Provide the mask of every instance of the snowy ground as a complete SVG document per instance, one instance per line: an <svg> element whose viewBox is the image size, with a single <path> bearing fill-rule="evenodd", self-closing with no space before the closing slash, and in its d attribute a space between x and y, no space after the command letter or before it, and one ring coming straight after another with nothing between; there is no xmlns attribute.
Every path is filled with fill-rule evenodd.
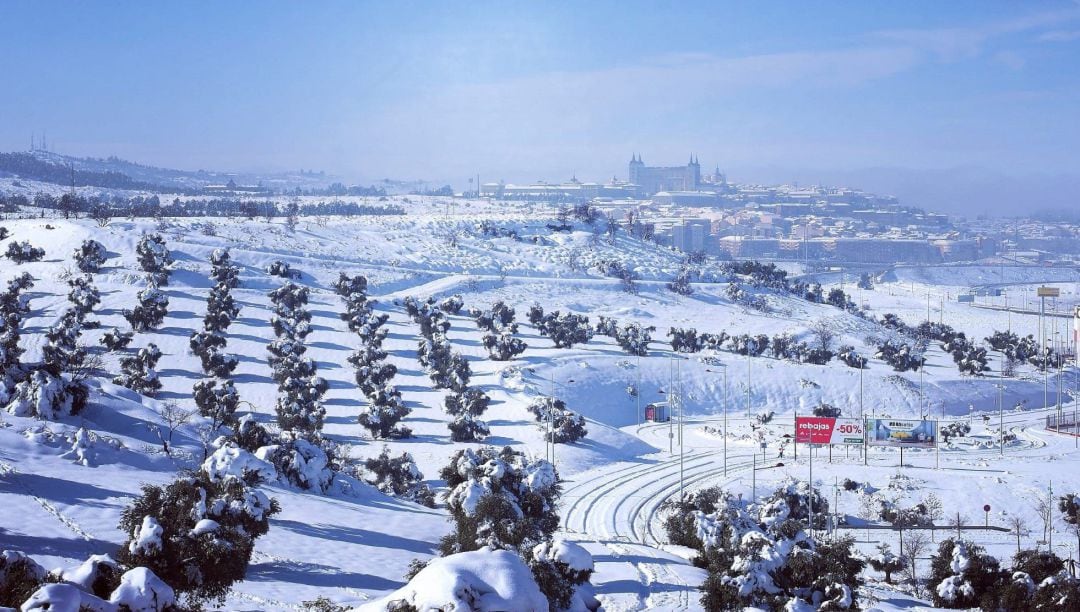
<svg viewBox="0 0 1080 612"><path fill-rule="evenodd" d="M338 317L343 304L329 287L340 271L368 276L380 309L390 315L387 349L400 371L394 381L413 411L404 422L417 437L390 443L391 450L412 452L431 485L456 446L450 442L441 398L415 360L417 329L397 303L405 297L463 295L467 306L486 307L499 298L515 306L528 349L516 362L490 362L471 319L451 316L450 340L471 361L474 383L492 395L490 445L511 445L542 456L545 445L524 405L556 384L556 394L589 419L587 439L557 448L557 468L565 480L561 513L566 534L589 549L597 560L596 589L607 610L696 609L702 572L688 564L686 551L668 545L659 521L660 503L686 489L722 484L749 497L786 477L809 478L810 461L804 448L777 468L777 442L791 428L793 412L806 413L823 401L860 414L860 372L835 361L824 367L722 353L673 360L664 335L670 326L734 333L791 333L805 340L809 323L825 317L862 353L873 325L829 306L771 295L772 314L750 311L726 300L724 284L697 285L692 296L677 296L663 287L682 264L678 253L621 236L612 244L586 230L553 235L546 227L551 211L538 206L473 203L448 207L446 199L412 198L403 217L302 219L295 234L278 222L206 220L116 221L102 229L88 221L6 220L12 238L47 248L46 261L18 266L0 260L0 283L26 269L37 278L23 340L28 359L37 359L45 331L63 312L72 250L87 237L104 243L112 257L95 280L104 298L96 313L104 328L127 327L121 315L142 285L133 250L141 232L161 230L178 263L168 288L169 316L157 331L136 335L135 347L154 342L162 349L163 392L153 400L96 380L90 406L81 416L56 424L0 415L0 546L29 552L48 567L67 565L115 548L125 537L116 527L119 513L143 483L162 483L201 458L202 448L192 427L180 432L180 453L165 457L153 429L162 402L191 406L191 385L202 377L197 359L187 353L188 334L201 325L209 283L207 257L214 248L227 245L242 268L242 287L233 292L244 309L228 333L228 350L242 360L234 378L247 408L269 423L276 391L264 355L271 337L267 293L282 282L261 270L270 261L281 258L303 273L302 282L310 286L314 330L306 344L328 382L326 432L361 459L382 449L355 421L362 401L345 359L358 343ZM1028 371L1004 382L1005 425L1019 437L1001 453L980 417L988 412L998 424L997 374L975 379L959 376L950 356L933 346L926 374L896 373L876 359L862 375L862 406L867 414L967 419L973 413L974 435L939 453L906 451L901 469L897 453L875 448L864 466L859 449L834 449L831 464L824 449L813 458L813 482L831 495L837 478L867 482L913 504L933 490L946 510L981 525L983 504L991 504L990 525L1004 525L1008 514L1021 514L1039 531L1031 497L1053 479L1054 492L1080 491L1076 440L1041 430L1044 404L1057 402L1056 384ZM269 487L284 509L258 544L251 568L228 602L229 609L291 609L322 594L343 605L364 602L400 587L410 559L429 558L448 527L445 513L384 496L367 487L323 496L276 485ZM1000 328L1035 334L1037 317L955 303L956 292L995 281L997 268L897 268L871 291L854 290L855 302L917 322L925 318L928 291L932 315L979 339ZM603 335L572 349L556 349L523 319L530 303L657 326L649 357L630 357ZM681 388L688 414L682 433L669 424L639 424L639 405L625 391L629 384L639 385L642 405ZM70 445L62 440L81 425L102 437L95 467L85 467L64 456ZM618 282L590 271L590 263L605 258L630 262L643 278L634 297L621 291ZM1007 279L1018 290L1053 280L1071 294L1077 278L1030 267ZM978 530L969 535L1005 560L1015 548L1015 536ZM911 608L919 603L904 593L876 586L871 591L882 609ZM763 455L746 416L775 410ZM855 494L839 491L835 500L851 526L861 526ZM483 237L474 230L480 219L517 232L521 239ZM854 529L863 549L896 536L891 531ZM1059 523L1053 540L1061 555L1075 554L1075 540ZM82 339L95 348L102 330L89 330ZM105 370L116 371L116 357L104 354ZM1075 386L1075 372L1066 372L1066 389Z"/></svg>

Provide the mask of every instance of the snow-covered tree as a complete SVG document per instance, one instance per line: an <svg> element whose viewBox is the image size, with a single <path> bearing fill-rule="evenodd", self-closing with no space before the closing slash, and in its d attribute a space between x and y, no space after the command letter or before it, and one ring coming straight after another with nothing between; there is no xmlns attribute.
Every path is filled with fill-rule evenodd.
<svg viewBox="0 0 1080 612"><path fill-rule="evenodd" d="M199 357L203 370L207 375L222 378L228 377L238 365L238 359L234 356L225 354L223 350L227 342L224 336L218 333L206 331L192 332L189 343L192 354Z"/></svg>
<svg viewBox="0 0 1080 612"><path fill-rule="evenodd" d="M557 443L573 443L587 435L584 417L568 409L562 400L546 396L538 396L526 407L534 416L547 441Z"/></svg>
<svg viewBox="0 0 1080 612"><path fill-rule="evenodd" d="M557 310L544 315L537 326L541 335L548 337L552 340L556 348L569 348L576 344L586 343L592 338L593 332L589 325L588 317L571 313L561 313Z"/></svg>
<svg viewBox="0 0 1080 612"><path fill-rule="evenodd" d="M39 564L26 554L12 550L1 550L0 555L0 607L16 609L24 603L44 581L48 572Z"/></svg>
<svg viewBox="0 0 1080 612"><path fill-rule="evenodd" d="M193 390L194 401L201 415L210 419L215 430L223 425L235 425L237 421L235 413L239 404L239 396L233 382L229 380L204 379L195 383Z"/></svg>
<svg viewBox="0 0 1080 612"><path fill-rule="evenodd" d="M849 537L811 538L805 529L807 499L821 497L817 490L809 491L804 482L803 489L789 483L758 505L726 495L716 496L715 511L710 513L692 508L679 508L685 518L679 524L690 522L696 526L695 539L701 543L696 564L707 569L708 575L703 585L702 607L710 611L739 609L750 607L772 610L838 610L855 609L857 590L865 563L853 549L853 539Z"/></svg>
<svg viewBox="0 0 1080 612"><path fill-rule="evenodd" d="M114 328L103 334L99 341L108 351L118 351L128 347L134 336L134 332L121 332L118 328Z"/></svg>
<svg viewBox="0 0 1080 612"><path fill-rule="evenodd" d="M453 392L445 397L444 404L446 412L456 418L448 425L451 432L451 439L456 442L483 440L489 435L490 431L485 423L478 419L487 409L491 399L480 389L469 387L460 392Z"/></svg>
<svg viewBox="0 0 1080 612"><path fill-rule="evenodd" d="M633 321L618 329L615 336L615 340L624 351L631 355L640 356L645 356L648 352L648 344L651 340L651 333L657 329L653 326L643 326Z"/></svg>
<svg viewBox="0 0 1080 612"><path fill-rule="evenodd" d="M303 376L295 377L289 376L279 384L278 395L275 405L278 425L282 431L294 431L312 435L321 430L325 416L325 408L322 403L322 397L328 388L326 381L319 376Z"/></svg>
<svg viewBox="0 0 1080 612"><path fill-rule="evenodd" d="M257 489L259 473L250 471L239 474L213 468L222 462L215 452L198 471L184 475L167 486L144 485L141 495L122 512L119 529L130 537L119 550L117 560L128 567L145 566L194 604L215 600L220 604L233 583L244 579L256 539L268 533L270 517L281 511L278 503Z"/></svg>
<svg viewBox="0 0 1080 612"><path fill-rule="evenodd" d="M963 609L979 606L981 598L993 588L999 577L999 563L995 558L987 554L982 547L965 540L948 539L940 543L937 553L931 557L931 573L929 579L932 601L936 607Z"/></svg>
<svg viewBox="0 0 1080 612"><path fill-rule="evenodd" d="M239 267L233 264L229 250L227 249L217 248L209 255L209 261L211 265L211 271L210 278L219 286L230 290L239 286Z"/></svg>
<svg viewBox="0 0 1080 612"><path fill-rule="evenodd" d="M327 439L294 431L283 431L274 443L257 449L254 456L273 465L280 479L302 489L324 493L330 489L337 468L334 444Z"/></svg>
<svg viewBox="0 0 1080 612"><path fill-rule="evenodd" d="M505 361L510 360L521 354L526 350L528 345L522 340L514 336L512 331L490 332L484 332L482 339L482 344L489 353L491 359L497 361Z"/></svg>
<svg viewBox="0 0 1080 612"><path fill-rule="evenodd" d="M156 371L157 364L162 355L156 344L150 343L135 354L127 356L121 359L121 374L114 379L114 383L126 387L144 395L153 396L162 386Z"/></svg>
<svg viewBox="0 0 1080 612"><path fill-rule="evenodd" d="M440 301L438 304L439 309L448 314L455 315L459 314L464 306L463 296L455 294Z"/></svg>
<svg viewBox="0 0 1080 612"><path fill-rule="evenodd" d="M42 248L33 247L28 241L20 242L10 241L8 245L5 255L12 261L17 264L27 263L41 261L44 257L46 251Z"/></svg>
<svg viewBox="0 0 1080 612"><path fill-rule="evenodd" d="M548 599L551 610L598 610L600 605L593 595L589 583L594 570L592 555L581 545L559 537L540 543L532 549L529 565L537 584Z"/></svg>
<svg viewBox="0 0 1080 612"><path fill-rule="evenodd" d="M877 554L869 557L868 560L869 565L876 571L881 572L885 575L885 581L888 585L892 583L892 574L903 570L907 565L904 558L893 554L888 543L882 542L877 547Z"/></svg>
<svg viewBox="0 0 1080 612"><path fill-rule="evenodd" d="M702 346L699 342L697 329L691 328L681 328L671 327L666 335L671 338L670 343L673 351L685 353L695 353L701 350Z"/></svg>
<svg viewBox="0 0 1080 612"><path fill-rule="evenodd" d="M136 256L141 269L148 275L151 285L157 287L167 285L171 272L171 267L174 261L163 237L158 234L145 234L140 239L136 247Z"/></svg>
<svg viewBox="0 0 1080 612"><path fill-rule="evenodd" d="M445 555L487 547L514 550L522 553L550 538L559 523L556 506L560 491L558 476L553 466L545 460L533 459L508 447L500 450L489 448L459 450L451 458L450 463L439 472L449 488L446 498L454 530L441 541L440 550Z"/></svg>
<svg viewBox="0 0 1080 612"><path fill-rule="evenodd" d="M291 265L286 262L279 260L275 260L268 265L265 269L266 273L270 275L288 279L299 279L301 275L299 271L291 269Z"/></svg>
<svg viewBox="0 0 1080 612"><path fill-rule="evenodd" d="M165 294L154 286L150 286L139 292L137 297L138 303L133 310L124 310L124 317L135 331L144 332L158 327L163 321L168 311L169 299Z"/></svg>
<svg viewBox="0 0 1080 612"><path fill-rule="evenodd" d="M307 309L309 292L308 288L287 281L280 287L272 291L268 294L272 302L274 313L271 318L271 324L275 334L279 337L285 337L302 340L311 332L310 324L311 316Z"/></svg>
<svg viewBox="0 0 1080 612"><path fill-rule="evenodd" d="M404 452L397 456L391 455L389 448L384 445L379 455L363 460L364 480L384 493L397 497L401 497L429 507L434 507L435 497L434 493L424 482L424 478L410 453Z"/></svg>
<svg viewBox="0 0 1080 612"><path fill-rule="evenodd" d="M100 303L100 293L95 286L91 275L87 274L83 276L78 276L68 280L69 292L67 297L73 308L79 317L82 318L91 313L94 308Z"/></svg>
<svg viewBox="0 0 1080 612"><path fill-rule="evenodd" d="M838 350L837 356L843 363L849 367L859 369L863 369L867 367L868 360L857 352L853 346L849 345L843 345Z"/></svg>
<svg viewBox="0 0 1080 612"><path fill-rule="evenodd" d="M358 422L370 432L373 438L382 439L407 438L411 436L411 429L397 424L411 411L401 399L401 393L393 386L385 386L378 389L373 393L368 395L367 402L358 417Z"/></svg>
<svg viewBox="0 0 1080 612"><path fill-rule="evenodd" d="M82 242L81 246L75 249L73 257L79 270L85 273L95 273L100 271L101 267L107 259L107 252L104 246L100 243L91 239L87 239Z"/></svg>
<svg viewBox="0 0 1080 612"><path fill-rule="evenodd" d="M82 324L78 314L74 309L68 309L56 324L49 328L45 335L46 343L42 348L42 367L55 377L65 372L73 373L81 367L86 357L86 349L77 343L82 331Z"/></svg>
<svg viewBox="0 0 1080 612"><path fill-rule="evenodd" d="M30 416L48 420L55 420L61 417L78 414L85 406L89 396L89 390L83 381L68 374L56 375L45 369L36 369L24 380L16 384L10 394L6 394L6 411L17 416Z"/></svg>

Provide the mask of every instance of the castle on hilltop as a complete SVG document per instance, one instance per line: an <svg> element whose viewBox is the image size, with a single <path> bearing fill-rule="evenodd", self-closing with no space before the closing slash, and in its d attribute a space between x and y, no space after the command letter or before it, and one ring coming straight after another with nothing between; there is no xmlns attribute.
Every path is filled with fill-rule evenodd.
<svg viewBox="0 0 1080 612"><path fill-rule="evenodd" d="M689 162L686 166L662 167L646 166L638 154L633 154L629 164L629 182L638 186L640 195L649 196L664 191L698 191L702 185L702 180L700 166L696 157L691 155Z"/></svg>

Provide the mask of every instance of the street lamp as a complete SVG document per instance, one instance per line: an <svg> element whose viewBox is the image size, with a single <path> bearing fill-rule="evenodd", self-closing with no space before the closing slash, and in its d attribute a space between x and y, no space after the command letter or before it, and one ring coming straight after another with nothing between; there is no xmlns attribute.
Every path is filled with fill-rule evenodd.
<svg viewBox="0 0 1080 612"><path fill-rule="evenodd" d="M727 364L720 364L716 367L723 367L724 385L723 423L723 462L724 476L727 477L727 461L728 455L727 450L728 428L728 389ZM705 372L714 373L718 373L713 370L707 368Z"/></svg>
<svg viewBox="0 0 1080 612"><path fill-rule="evenodd" d="M556 383L554 377L554 371L552 371L549 378L550 386L550 394L548 402L548 434L545 447L546 458L550 457L550 461L553 467L556 465L555 448L556 443L555 426L555 386L564 387L576 381L569 379L562 383Z"/></svg>

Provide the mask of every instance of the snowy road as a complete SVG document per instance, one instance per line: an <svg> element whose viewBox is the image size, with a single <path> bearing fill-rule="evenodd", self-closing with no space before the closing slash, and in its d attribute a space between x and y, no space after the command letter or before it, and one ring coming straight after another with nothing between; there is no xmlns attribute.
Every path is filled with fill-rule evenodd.
<svg viewBox="0 0 1080 612"><path fill-rule="evenodd" d="M673 453L660 452L633 462L618 462L577 474L567 482L563 496L563 531L593 552L597 567L593 582L607 610L700 610L698 589L706 573L688 563L691 551L667 544L660 509L665 501L678 497L681 487L688 491L719 484L735 490L750 487L755 474L760 495L778 478L789 474L805 477L808 464L804 451L796 462L789 456L780 460L772 450L764 460L751 441L738 433L749 429L746 418L729 418L733 439L729 439L726 477L722 450L723 438L701 434L701 427L722 425L722 417L689 418L684 430L684 455L680 458L677 441ZM1002 422L1018 438L1007 446L1004 470L992 469L995 462L1002 461L998 446L943 450L938 458L929 452L905 454L905 463L919 471L940 464L942 477L967 479L975 486L989 474L1006 473L1017 462L1037 462L1077 452L1075 439L1041 429L1044 417L1057 409L1053 407L1004 414ZM815 471L839 468L856 472L864 467L858 453L836 452L835 464L815 460ZM655 447L667 446L669 425L650 424L630 429ZM976 532L971 535L980 543L993 548L1008 547L1016 538L1006 533ZM872 458L868 470L880 470L892 453ZM774 435L792 427L790 418L772 423ZM990 425L997 426L997 415L992 415Z"/></svg>

